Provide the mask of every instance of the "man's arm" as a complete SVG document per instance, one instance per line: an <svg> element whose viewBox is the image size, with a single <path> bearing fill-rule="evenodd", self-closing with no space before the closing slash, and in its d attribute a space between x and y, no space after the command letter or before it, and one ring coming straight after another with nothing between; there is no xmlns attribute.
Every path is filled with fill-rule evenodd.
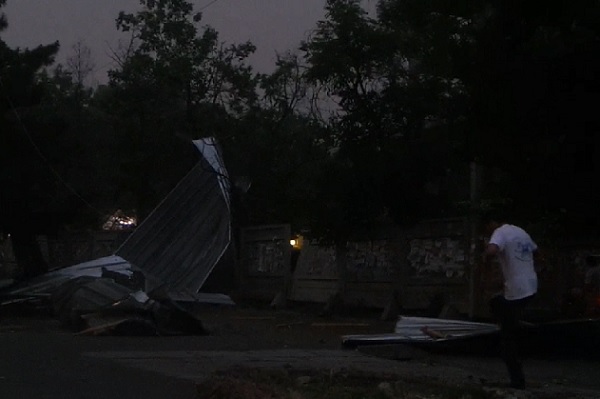
<svg viewBox="0 0 600 399"><path fill-rule="evenodd" d="M490 244L487 244L484 251L482 255L482 259L485 264L487 264L490 260L490 259L498 254L500 250L498 245L493 243L488 243Z"/></svg>

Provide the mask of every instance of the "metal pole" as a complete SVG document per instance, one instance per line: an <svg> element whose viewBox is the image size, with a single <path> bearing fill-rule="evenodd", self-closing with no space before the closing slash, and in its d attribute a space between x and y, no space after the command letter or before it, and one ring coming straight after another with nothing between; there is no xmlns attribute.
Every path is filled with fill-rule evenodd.
<svg viewBox="0 0 600 399"><path fill-rule="evenodd" d="M477 163L473 160L470 164L470 195L469 218L469 229L468 248L469 282L469 318L474 319L476 308L476 275L475 271L477 259L475 252L476 248L478 225L479 218L478 216L480 196L478 180L479 180Z"/></svg>

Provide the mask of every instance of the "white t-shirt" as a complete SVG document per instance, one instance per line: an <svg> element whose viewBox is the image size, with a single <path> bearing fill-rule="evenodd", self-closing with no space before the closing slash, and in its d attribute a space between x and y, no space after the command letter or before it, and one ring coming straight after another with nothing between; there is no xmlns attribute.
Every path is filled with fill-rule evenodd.
<svg viewBox="0 0 600 399"><path fill-rule="evenodd" d="M538 248L535 242L531 238L528 233L521 228L510 224L504 224L495 230L490 239L489 243L497 245L500 251L498 257L504 278L504 297L508 300L515 300L531 296L537 292L537 275L534 268L533 253Z"/></svg>

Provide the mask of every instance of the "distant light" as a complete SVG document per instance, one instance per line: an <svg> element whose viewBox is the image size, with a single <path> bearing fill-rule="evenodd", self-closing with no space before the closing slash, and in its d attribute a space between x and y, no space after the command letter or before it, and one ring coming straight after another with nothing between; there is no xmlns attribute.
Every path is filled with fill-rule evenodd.
<svg viewBox="0 0 600 399"><path fill-rule="evenodd" d="M290 243L291 247L295 250L299 250L302 248L303 244L303 237L300 235L294 235L293 238L290 239Z"/></svg>
<svg viewBox="0 0 600 399"><path fill-rule="evenodd" d="M117 210L114 214L109 217L102 227L103 230L128 230L134 228L137 224L137 218L134 216L129 216L124 214L122 210Z"/></svg>

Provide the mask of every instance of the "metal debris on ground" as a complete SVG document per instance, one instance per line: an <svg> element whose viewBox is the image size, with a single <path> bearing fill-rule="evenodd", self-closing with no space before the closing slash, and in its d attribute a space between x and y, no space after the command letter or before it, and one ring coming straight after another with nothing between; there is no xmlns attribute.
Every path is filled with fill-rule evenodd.
<svg viewBox="0 0 600 399"><path fill-rule="evenodd" d="M200 150L201 158L197 164L139 226L113 255L53 271L27 281L16 283L0 288L0 305L44 307L51 310L63 323L81 334L100 335L149 335L202 334L206 332L194 309L197 304L233 305L231 298L224 294L199 292L206 280L228 249L231 241L231 226L229 180L215 139L207 138L192 142Z"/></svg>

